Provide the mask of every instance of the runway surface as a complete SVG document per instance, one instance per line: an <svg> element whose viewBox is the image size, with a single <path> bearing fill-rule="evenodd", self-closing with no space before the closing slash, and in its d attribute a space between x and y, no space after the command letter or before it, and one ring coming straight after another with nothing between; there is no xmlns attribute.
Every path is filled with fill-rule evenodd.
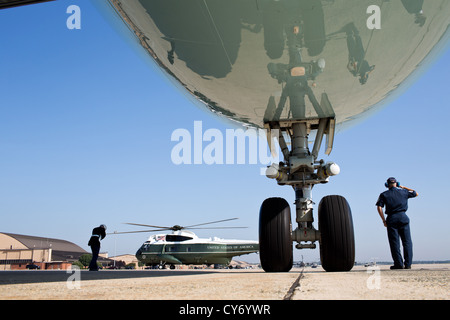
<svg viewBox="0 0 450 320"><path fill-rule="evenodd" d="M144 270L112 270L93 272L82 271L80 273L79 281L107 280L130 279L161 277L167 277L187 275L208 274L208 270ZM67 282L69 277L75 277L75 271L43 270L21 270L19 271L0 271L0 285L15 284L45 283L54 282Z"/></svg>
<svg viewBox="0 0 450 320"><path fill-rule="evenodd" d="M0 300L159 300L314 300L318 299L337 300L449 300L450 264L436 264L434 265L414 265L412 270L389 270L389 266L377 266L369 268L356 265L351 272L328 273L319 268L314 269L310 267L295 269L288 273L266 273L260 270L113 270L94 272L84 271L78 272L68 271L0 271Z"/></svg>

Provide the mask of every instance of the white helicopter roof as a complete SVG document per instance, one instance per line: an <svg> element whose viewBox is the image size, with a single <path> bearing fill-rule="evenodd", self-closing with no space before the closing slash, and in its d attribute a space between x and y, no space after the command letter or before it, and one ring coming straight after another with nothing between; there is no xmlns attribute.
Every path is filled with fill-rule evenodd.
<svg viewBox="0 0 450 320"><path fill-rule="evenodd" d="M179 240L177 241L182 241L195 239L199 238L194 234L195 233L185 230L181 231L174 231L170 234L158 234L150 235L150 236L147 241L148 242L153 243L164 242L168 241L166 239L167 236L177 236Z"/></svg>
<svg viewBox="0 0 450 320"><path fill-rule="evenodd" d="M195 233L185 230L180 231L175 231L169 234L156 234L152 235L148 238L147 243L154 244L161 244L169 242L184 242L207 243L216 243L229 244L246 242L253 243L257 243L257 241L246 240L226 239L222 239L217 237L209 238L199 238Z"/></svg>

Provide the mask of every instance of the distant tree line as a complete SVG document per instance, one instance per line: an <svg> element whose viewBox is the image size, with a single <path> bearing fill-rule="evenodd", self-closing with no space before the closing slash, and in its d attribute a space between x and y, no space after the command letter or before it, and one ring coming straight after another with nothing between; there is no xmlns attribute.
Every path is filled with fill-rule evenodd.
<svg viewBox="0 0 450 320"><path fill-rule="evenodd" d="M92 259L92 254L87 253L80 256L78 260L73 262L72 265L74 265L80 268L81 269L87 269ZM125 268L135 268L135 264L133 263L125 264L125 262L123 261L116 261L114 266L118 269ZM100 269L104 266L98 261L97 260L97 264ZM142 266L142 263L139 263L139 266ZM108 265L111 267L114 265Z"/></svg>

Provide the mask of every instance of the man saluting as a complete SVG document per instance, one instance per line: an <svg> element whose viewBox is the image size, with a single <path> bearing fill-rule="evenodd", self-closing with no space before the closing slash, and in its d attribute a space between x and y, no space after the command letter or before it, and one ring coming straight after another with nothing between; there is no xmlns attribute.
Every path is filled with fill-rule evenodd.
<svg viewBox="0 0 450 320"><path fill-rule="evenodd" d="M89 266L89 270L92 271L98 271L97 261L100 249L100 240L104 239L106 236L106 225L103 224L98 227L94 228L92 232L92 235L88 243L88 244L91 248L92 252L92 259Z"/></svg>
<svg viewBox="0 0 450 320"><path fill-rule="evenodd" d="M406 214L408 207L408 199L418 196L417 192L404 186L401 186L395 178L390 177L384 185L389 189L382 193L381 193L376 204L378 212L387 230L391 253L394 263L391 269L411 269L413 251L412 246L412 242L410 232L409 218ZM404 262L403 264L400 248L400 238L402 243L404 254ZM385 213L387 214L387 219L385 219L383 212L383 207L386 207Z"/></svg>

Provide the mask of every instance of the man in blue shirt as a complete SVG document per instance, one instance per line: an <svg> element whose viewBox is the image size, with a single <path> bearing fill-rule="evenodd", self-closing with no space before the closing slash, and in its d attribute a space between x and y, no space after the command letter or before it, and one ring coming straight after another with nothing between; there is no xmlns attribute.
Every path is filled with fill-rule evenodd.
<svg viewBox="0 0 450 320"><path fill-rule="evenodd" d="M408 199L419 196L416 191L400 185L395 178L391 177L386 182L387 191L381 193L376 204L378 212L382 220L385 227L387 227L388 237L392 257L394 261L394 265L390 269L410 269L412 262L412 242L410 232L409 218L406 214L408 207ZM400 248L400 238L402 243L404 255L404 262L403 264ZM385 212L387 216L386 220L383 213L383 207L386 207Z"/></svg>

